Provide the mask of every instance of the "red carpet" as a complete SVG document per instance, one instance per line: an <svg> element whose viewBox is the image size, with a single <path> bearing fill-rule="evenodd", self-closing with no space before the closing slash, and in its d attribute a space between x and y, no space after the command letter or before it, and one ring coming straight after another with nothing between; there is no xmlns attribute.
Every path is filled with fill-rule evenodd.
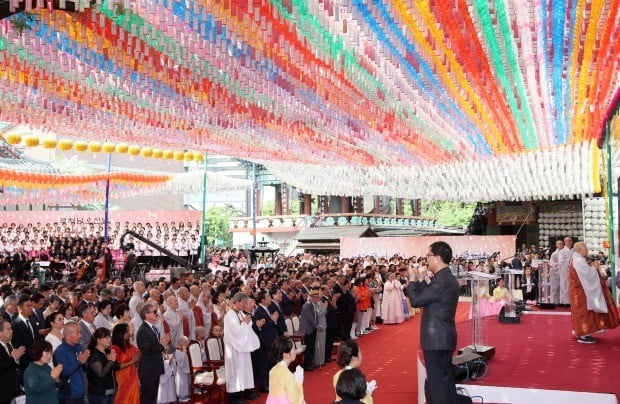
<svg viewBox="0 0 620 404"><path fill-rule="evenodd" d="M620 384L616 383L613 375L620 375L620 328L595 335L599 342L595 344L580 344L571 335L570 315L537 314L521 315L521 324L500 324L496 317L485 319L485 344L496 346L496 354L489 364L487 376L473 384L590 392L613 393L620 398ZM469 321L458 325L459 347L471 344L471 330Z"/></svg>
<svg viewBox="0 0 620 404"><path fill-rule="evenodd" d="M420 313L400 325L379 325L380 329L357 340L362 350L362 369L368 380L376 380L378 387L373 394L374 403L409 404L417 402L417 371L416 354L419 349L419 329L421 317ZM322 404L334 402L335 394L331 379L338 369L336 363L332 362L321 369L305 373L304 392L307 404ZM459 303L456 316L457 322L466 320L469 312L469 303ZM252 402L259 404L265 403L267 394L263 394L259 399Z"/></svg>

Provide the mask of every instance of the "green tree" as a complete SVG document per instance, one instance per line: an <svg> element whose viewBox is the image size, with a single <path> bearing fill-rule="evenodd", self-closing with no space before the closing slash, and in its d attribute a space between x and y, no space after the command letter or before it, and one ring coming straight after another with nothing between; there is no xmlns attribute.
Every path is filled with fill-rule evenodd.
<svg viewBox="0 0 620 404"><path fill-rule="evenodd" d="M440 226L467 226L469 223L475 209L476 205L475 203L464 203L444 201L422 201L421 212L422 216L432 217L436 218Z"/></svg>
<svg viewBox="0 0 620 404"><path fill-rule="evenodd" d="M242 216L241 212L229 205L224 206L212 206L207 209L205 217L205 223L206 229L205 231L208 245L213 245L217 243L223 245L230 245L232 242L232 234L229 230L229 219L233 216Z"/></svg>
<svg viewBox="0 0 620 404"><path fill-rule="evenodd" d="M275 215L275 201L273 200L268 200L270 201L265 201L262 206L261 215L264 216L271 216Z"/></svg>

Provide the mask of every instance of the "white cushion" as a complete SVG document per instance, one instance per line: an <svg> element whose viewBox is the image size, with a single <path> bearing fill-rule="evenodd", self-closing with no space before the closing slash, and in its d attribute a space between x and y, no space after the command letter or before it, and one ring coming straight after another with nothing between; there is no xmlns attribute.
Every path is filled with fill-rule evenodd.
<svg viewBox="0 0 620 404"><path fill-rule="evenodd" d="M199 384L210 385L214 383L214 376L213 372L204 372L196 375L194 381L195 384Z"/></svg>

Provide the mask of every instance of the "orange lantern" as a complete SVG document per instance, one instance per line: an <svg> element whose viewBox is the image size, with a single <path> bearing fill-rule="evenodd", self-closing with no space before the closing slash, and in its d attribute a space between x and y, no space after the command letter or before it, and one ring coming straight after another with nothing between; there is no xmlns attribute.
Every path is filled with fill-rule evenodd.
<svg viewBox="0 0 620 404"><path fill-rule="evenodd" d="M178 161L182 161L184 158L184 152L182 151L174 151L173 156L174 160Z"/></svg>
<svg viewBox="0 0 620 404"><path fill-rule="evenodd" d="M74 150L78 152L83 152L87 150L88 148L88 144L84 141L79 140L74 143Z"/></svg>
<svg viewBox="0 0 620 404"><path fill-rule="evenodd" d="M201 162L205 159L204 158L203 154L198 152L194 152L194 161L197 162Z"/></svg>
<svg viewBox="0 0 620 404"><path fill-rule="evenodd" d="M88 145L88 150L92 153L97 153L101 151L102 149L102 144L96 141L91 141Z"/></svg>
<svg viewBox="0 0 620 404"><path fill-rule="evenodd" d="M169 150L164 150L163 153L163 158L167 160L171 160L172 159L174 155L173 151Z"/></svg>
<svg viewBox="0 0 620 404"><path fill-rule="evenodd" d="M191 151L186 151L183 156L184 160L188 162L193 161L194 157L194 153Z"/></svg>
<svg viewBox="0 0 620 404"><path fill-rule="evenodd" d="M153 149L153 152L152 157L157 159L162 158L163 154L163 150L161 149L155 148L157 149Z"/></svg>
<svg viewBox="0 0 620 404"><path fill-rule="evenodd" d="M57 141L54 137L43 138L42 143L43 147L47 149L54 149L57 145Z"/></svg>
<svg viewBox="0 0 620 404"><path fill-rule="evenodd" d="M58 143L58 147L63 151L67 151L73 148L73 143L71 140L67 139L61 139Z"/></svg>
<svg viewBox="0 0 620 404"><path fill-rule="evenodd" d="M141 149L141 155L146 158L148 158L152 156L153 154L153 149L149 147L145 147Z"/></svg>
<svg viewBox="0 0 620 404"><path fill-rule="evenodd" d="M128 152L128 149L129 147L127 143L120 143L116 145L116 152L119 153L123 154Z"/></svg>
<svg viewBox="0 0 620 404"><path fill-rule="evenodd" d="M102 149L104 153L108 153L109 154L114 152L115 150L116 145L114 143L106 142L102 145Z"/></svg>

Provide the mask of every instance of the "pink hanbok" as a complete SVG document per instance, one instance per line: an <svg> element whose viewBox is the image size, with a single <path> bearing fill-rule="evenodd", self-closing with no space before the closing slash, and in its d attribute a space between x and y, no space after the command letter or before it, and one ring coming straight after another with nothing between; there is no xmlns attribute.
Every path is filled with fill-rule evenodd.
<svg viewBox="0 0 620 404"><path fill-rule="evenodd" d="M390 280L385 283L383 293L383 298L381 306L381 317L385 324L396 324L404 322L404 316L402 294L403 287L399 280Z"/></svg>

